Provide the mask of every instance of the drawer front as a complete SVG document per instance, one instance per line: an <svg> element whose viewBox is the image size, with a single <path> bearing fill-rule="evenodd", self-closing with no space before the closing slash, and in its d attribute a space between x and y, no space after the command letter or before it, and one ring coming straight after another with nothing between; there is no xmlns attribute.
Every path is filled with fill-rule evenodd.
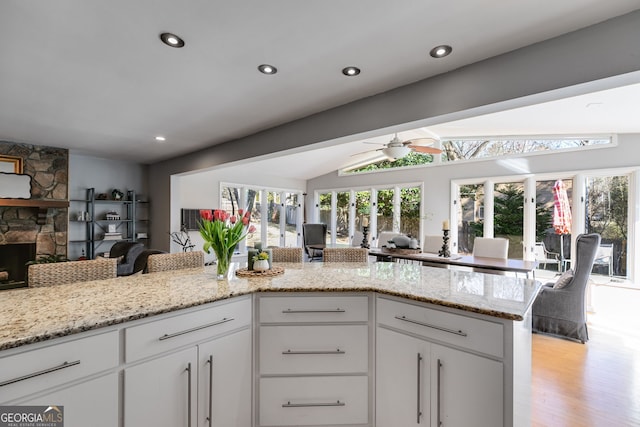
<svg viewBox="0 0 640 427"><path fill-rule="evenodd" d="M503 326L500 324L405 303L390 300L383 298L377 298L377 318L378 324L385 325L436 340L502 358L504 354L503 345Z"/></svg>
<svg viewBox="0 0 640 427"><path fill-rule="evenodd" d="M352 322L359 321L364 322L368 321L368 297L364 296L296 296L272 297L264 296L259 299L260 323L286 323L323 322Z"/></svg>
<svg viewBox="0 0 640 427"><path fill-rule="evenodd" d="M130 327L125 330L126 356L127 362L150 356L193 343L236 329L247 326L251 324L251 298L238 300L191 312L172 316L141 325Z"/></svg>
<svg viewBox="0 0 640 427"><path fill-rule="evenodd" d="M13 399L53 387L117 366L119 362L118 357L118 331L105 333L36 349L16 354L0 359L0 402L6 402Z"/></svg>
<svg viewBox="0 0 640 427"><path fill-rule="evenodd" d="M260 426L282 426L329 425L368 424L368 376L346 377L307 377L285 378L264 378L260 380L259 416Z"/></svg>
<svg viewBox="0 0 640 427"><path fill-rule="evenodd" d="M308 374L331 373L366 373L368 369L368 327L364 325L340 325L298 326L260 326L260 374Z"/></svg>

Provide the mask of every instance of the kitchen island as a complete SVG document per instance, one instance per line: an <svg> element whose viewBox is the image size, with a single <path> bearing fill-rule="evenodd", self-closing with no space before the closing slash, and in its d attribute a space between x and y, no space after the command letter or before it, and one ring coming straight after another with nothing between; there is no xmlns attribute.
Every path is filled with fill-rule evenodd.
<svg viewBox="0 0 640 427"><path fill-rule="evenodd" d="M467 358L460 359L465 367L479 361L484 373L498 372L497 386L500 392L499 425L512 426L529 417L530 371L530 307L541 285L536 281L395 263L349 264L305 263L285 266L284 274L271 277L241 278L231 272L228 280L216 281L214 267L134 276L50 287L4 291L0 303L0 384L0 402L33 403L49 396L83 395L88 390L104 389L102 404L115 406L116 420L105 418L102 425L137 425L147 412L136 414L132 407L147 408L139 399L154 372L165 372L167 364L175 358L188 360L189 385L183 384L191 397L184 413L175 414L180 419L193 419L193 425L202 425L214 415L214 389L202 389L199 380L208 365L213 379L213 362L199 360L208 344L218 344L226 340L234 363L245 363L242 374L254 373L244 380L237 393L251 393L242 411L255 415L223 425L292 425L287 419L307 419L304 411L325 410L325 402L310 409L287 400L278 405L286 414L272 413L263 405L268 400L262 391L283 390L306 376L304 361L298 373L267 371L279 362L261 354L266 345L281 335L306 337L313 331L319 331L317 342L338 336L338 330L353 330L359 340L343 337L345 343L360 340L366 354L343 372L337 363L328 363L325 371L311 373L307 379L321 388L335 379L344 389L364 387L365 401L354 405L342 405L339 399L327 409L337 411L335 423L329 414L322 425L339 424L365 426L386 425L384 419L401 416L378 411L381 395L392 386L381 383L401 376L379 365L387 356L381 342L407 338L428 346L417 352L418 380L426 390L416 400L415 421L427 422L455 416L447 412L449 389L437 398L436 376L446 383L446 369L441 368L445 352L454 350ZM66 346L81 355L85 349L95 366L83 362L71 367L74 357L63 357L56 366L55 351ZM308 348L294 354L292 347L278 352L288 361L309 356ZM305 318L308 312L320 312L313 302L332 303L332 312ZM278 307L274 313L286 313L294 302L306 308L269 319L269 308ZM342 358L346 351L337 346L326 358ZM239 403L228 402L217 407L232 411ZM39 384L46 375L55 375L55 381ZM64 404L70 417L75 401ZM340 422L343 408L353 411ZM247 353L247 361L240 361L239 353ZM238 373L228 367L223 370L228 374ZM150 340L157 331L167 331ZM235 398L227 389L226 398ZM251 408L252 394L257 403ZM124 388L126 398L118 397ZM391 360L402 355L388 355Z"/></svg>

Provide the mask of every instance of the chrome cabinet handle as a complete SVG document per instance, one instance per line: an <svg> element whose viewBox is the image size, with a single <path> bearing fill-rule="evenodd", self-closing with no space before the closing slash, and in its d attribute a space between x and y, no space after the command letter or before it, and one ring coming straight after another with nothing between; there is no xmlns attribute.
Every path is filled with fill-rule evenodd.
<svg viewBox="0 0 640 427"><path fill-rule="evenodd" d="M441 416L441 369L443 365L442 364L441 359L438 359L437 362L437 403L436 401L437 407L437 427L441 426L442 425Z"/></svg>
<svg viewBox="0 0 640 427"><path fill-rule="evenodd" d="M338 349L334 350L323 350L313 351L291 350L287 350L282 352L283 355L318 355L341 354L345 354L347 353L343 350Z"/></svg>
<svg viewBox="0 0 640 427"><path fill-rule="evenodd" d="M196 331L214 326L229 322L235 320L234 318L224 318L220 320L212 323L204 325L199 326L186 330L170 334L166 334L158 338L160 341L176 337L182 335L190 333Z"/></svg>
<svg viewBox="0 0 640 427"><path fill-rule="evenodd" d="M435 325L430 324L407 318L404 316L395 316L395 319L423 326L453 334L465 337L468 335L461 330L455 330Z"/></svg>
<svg viewBox="0 0 640 427"><path fill-rule="evenodd" d="M188 409L187 414L188 420L187 427L191 427L191 404L192 398L191 394L192 384L192 378L191 373L192 375L191 363L189 362L186 369L184 370L188 372Z"/></svg>
<svg viewBox="0 0 640 427"><path fill-rule="evenodd" d="M421 424L421 418L422 414L421 407L421 363L423 359L420 353L417 353L417 424Z"/></svg>
<svg viewBox="0 0 640 427"><path fill-rule="evenodd" d="M209 364L209 401L208 416L206 419L209 423L209 425L212 425L213 401L213 355L210 355L206 363Z"/></svg>
<svg viewBox="0 0 640 427"><path fill-rule="evenodd" d="M336 308L338 309L298 309L294 310L290 309L283 310L282 313L286 314L303 313L344 313L347 311L344 309Z"/></svg>
<svg viewBox="0 0 640 427"><path fill-rule="evenodd" d="M39 371L19 377L5 381L0 383L0 387L1 387L22 381L42 375L57 371L63 369L80 364L80 360L75 360L77 361L69 362L65 361L60 365Z"/></svg>
<svg viewBox="0 0 640 427"><path fill-rule="evenodd" d="M339 400L335 402L325 403L300 403L296 404L294 403L292 404L289 400L286 404L282 404L283 409L284 408L308 407L331 407L344 406L347 404L344 402L340 402Z"/></svg>

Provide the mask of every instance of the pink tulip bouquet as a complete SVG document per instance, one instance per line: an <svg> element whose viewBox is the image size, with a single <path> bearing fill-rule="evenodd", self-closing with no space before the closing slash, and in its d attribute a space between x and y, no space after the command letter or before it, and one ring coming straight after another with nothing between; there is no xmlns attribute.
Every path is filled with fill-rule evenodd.
<svg viewBox="0 0 640 427"><path fill-rule="evenodd" d="M210 249L214 250L217 260L217 274L218 278L222 278L226 277L230 263L231 258L238 243L246 237L246 235L255 231L255 227L250 224L250 212L239 209L237 215L231 215L225 211L221 210L200 210L200 233L204 241L203 249L206 253L210 253Z"/></svg>

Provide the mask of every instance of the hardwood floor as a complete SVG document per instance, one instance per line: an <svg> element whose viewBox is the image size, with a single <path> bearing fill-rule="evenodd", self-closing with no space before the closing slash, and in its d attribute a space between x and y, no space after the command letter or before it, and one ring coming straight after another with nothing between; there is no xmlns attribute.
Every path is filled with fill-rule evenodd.
<svg viewBox="0 0 640 427"><path fill-rule="evenodd" d="M640 291L601 285L592 287L592 301L595 312L588 315L588 326L590 339L585 345L562 339L539 334L533 334L533 352L532 427L561 427L640 426Z"/></svg>

